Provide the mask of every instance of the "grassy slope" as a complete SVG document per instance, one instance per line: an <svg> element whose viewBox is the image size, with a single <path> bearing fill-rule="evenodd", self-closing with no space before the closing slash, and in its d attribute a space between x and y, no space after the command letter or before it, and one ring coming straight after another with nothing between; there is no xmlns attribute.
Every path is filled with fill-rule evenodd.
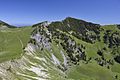
<svg viewBox="0 0 120 80"><path fill-rule="evenodd" d="M1 62L11 59L20 57L21 53L23 53L23 47L25 47L29 39L31 31L31 27L26 27L22 28L10 28L5 30L1 30L0 33L0 62Z"/></svg>
<svg viewBox="0 0 120 80"><path fill-rule="evenodd" d="M83 80L115 80L115 77L113 77L117 74L120 78L120 71L119 73L120 65L120 64L116 63L112 66L111 65L111 69L107 69L106 67L102 67L100 66L95 62L93 61L95 60L91 60L91 63L87 64L85 64L82 62L80 62L80 65L77 65L71 68L66 72L68 76L68 78L74 79L76 80L80 80L78 79ZM113 50L106 47L108 47L108 45L106 45L103 41L103 37L104 31L101 31L100 36L101 40L100 42L98 41L97 40L95 44L91 44L78 39L75 37L67 33L60 31L61 32L69 36L74 39L77 43L82 44L86 47L85 53L86 51L87 58L92 57L94 59L101 56L97 55L97 51L105 47L107 48L107 52L106 50L104 53L105 59L107 60L112 58L114 57L110 54L109 53ZM112 25L110 25L101 27L102 28L105 30L112 30L113 32L116 31L120 32L120 31L116 26Z"/></svg>
<svg viewBox="0 0 120 80"><path fill-rule="evenodd" d="M85 64L79 65L81 66L78 65L73 68L71 68L68 72L68 77L71 78L76 79L74 80L81 79L86 79L86 78L90 80L90 79L93 80L91 79L100 80L113 80L112 72L111 71L100 66L93 62L94 63Z"/></svg>

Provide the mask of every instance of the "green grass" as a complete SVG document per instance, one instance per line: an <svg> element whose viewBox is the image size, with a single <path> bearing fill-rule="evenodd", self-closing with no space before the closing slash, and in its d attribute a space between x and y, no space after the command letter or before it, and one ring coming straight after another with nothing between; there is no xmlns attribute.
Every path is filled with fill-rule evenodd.
<svg viewBox="0 0 120 80"><path fill-rule="evenodd" d="M30 35L32 28L30 27L26 27L22 28L11 28L4 30L0 30L0 62L6 61L11 59L18 58L19 58L22 53L23 53L23 49L27 44L28 40L29 42Z"/></svg>
<svg viewBox="0 0 120 80"><path fill-rule="evenodd" d="M120 73L120 64L116 63L112 66L111 70L114 72Z"/></svg>
<svg viewBox="0 0 120 80"><path fill-rule="evenodd" d="M96 63L94 62L87 64L83 64L77 65L71 68L67 73L69 78L71 78L75 80L81 80L81 78L85 78L91 80L113 80L112 72L110 70L100 66Z"/></svg>

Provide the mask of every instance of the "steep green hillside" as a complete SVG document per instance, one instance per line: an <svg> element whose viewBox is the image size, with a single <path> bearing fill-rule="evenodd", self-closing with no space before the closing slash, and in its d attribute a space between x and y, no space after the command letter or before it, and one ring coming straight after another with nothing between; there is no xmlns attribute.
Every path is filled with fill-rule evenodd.
<svg viewBox="0 0 120 80"><path fill-rule="evenodd" d="M69 17L68 16L65 20L53 22L52 23L46 22L39 23L34 25L31 27L18 28L14 28L4 29L0 30L0 62L1 60L0 69L0 78L3 80L120 80L120 25L107 25L103 26L89 22Z"/></svg>

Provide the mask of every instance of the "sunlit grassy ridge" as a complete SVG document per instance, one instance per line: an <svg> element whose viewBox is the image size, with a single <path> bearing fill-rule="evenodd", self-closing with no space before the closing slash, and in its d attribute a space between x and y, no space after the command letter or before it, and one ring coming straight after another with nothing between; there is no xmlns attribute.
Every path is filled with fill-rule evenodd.
<svg viewBox="0 0 120 80"><path fill-rule="evenodd" d="M28 40L29 41L31 30L32 30L31 27L25 27L23 28L11 28L3 30L0 30L0 62L5 61L10 59L19 58L22 53L23 53L23 49L27 44Z"/></svg>

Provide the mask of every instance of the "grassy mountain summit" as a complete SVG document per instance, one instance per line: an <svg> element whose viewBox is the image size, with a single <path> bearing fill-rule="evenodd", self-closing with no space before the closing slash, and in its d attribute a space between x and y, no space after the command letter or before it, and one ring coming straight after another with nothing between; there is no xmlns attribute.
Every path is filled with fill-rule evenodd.
<svg viewBox="0 0 120 80"><path fill-rule="evenodd" d="M30 27L16 28L10 28L6 30L1 29L0 32L0 79L3 80L119 80L120 78L120 30L119 25L108 25L102 26L99 24L97 24L69 17L67 17L67 18L61 21L57 21L49 23L47 21L36 24Z"/></svg>

